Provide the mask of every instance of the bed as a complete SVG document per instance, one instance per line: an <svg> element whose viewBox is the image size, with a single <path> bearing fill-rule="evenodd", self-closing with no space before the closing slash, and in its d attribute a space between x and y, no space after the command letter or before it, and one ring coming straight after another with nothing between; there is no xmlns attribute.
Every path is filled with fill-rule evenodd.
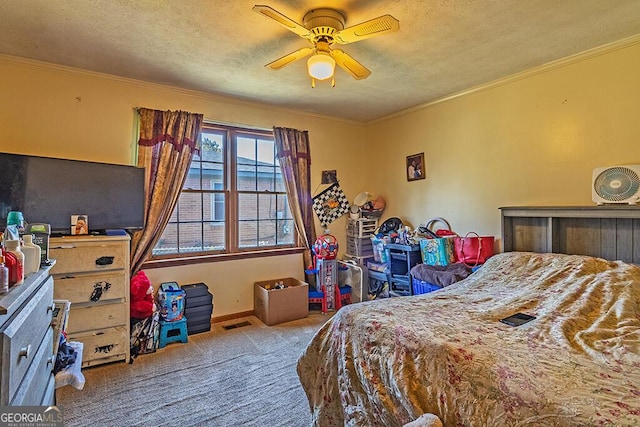
<svg viewBox="0 0 640 427"><path fill-rule="evenodd" d="M359 303L342 308L319 330L298 361L298 376L307 395L315 426L401 426L427 414L436 414L445 426L640 426L640 268L635 265L588 256L525 252L508 252L496 255L468 278L442 290L428 294ZM518 327L507 326L498 320L518 311L536 315L535 320Z"/></svg>

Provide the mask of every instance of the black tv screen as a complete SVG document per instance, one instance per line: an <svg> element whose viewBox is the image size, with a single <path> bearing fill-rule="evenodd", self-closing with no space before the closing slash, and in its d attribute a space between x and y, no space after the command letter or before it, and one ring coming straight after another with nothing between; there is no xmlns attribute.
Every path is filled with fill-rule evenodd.
<svg viewBox="0 0 640 427"><path fill-rule="evenodd" d="M27 223L49 223L53 233L70 234L72 215L88 215L89 232L102 232L108 229L124 229L132 231L143 228L144 222L144 169L131 166L14 154L0 153L0 227L5 228L8 211L21 211Z"/></svg>

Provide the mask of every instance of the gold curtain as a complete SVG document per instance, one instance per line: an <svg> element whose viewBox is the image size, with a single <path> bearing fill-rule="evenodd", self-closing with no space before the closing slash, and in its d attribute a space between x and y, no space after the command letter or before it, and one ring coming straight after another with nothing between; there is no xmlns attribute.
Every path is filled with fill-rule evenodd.
<svg viewBox="0 0 640 427"><path fill-rule="evenodd" d="M139 271L142 265L151 255L153 249L163 232L176 205L189 170L193 154L199 151L203 119L202 114L179 111L163 111L138 108L140 132L138 144L138 167L145 167L145 225L143 230L134 233L132 240L131 261L131 274L133 275Z"/></svg>
<svg viewBox="0 0 640 427"><path fill-rule="evenodd" d="M311 248L316 239L313 211L313 202L311 194L311 179L310 168L311 164L310 147L308 132L289 128L273 127L276 149L276 153L285 181L290 209L293 217L299 239L298 244L309 249L304 252L305 269L313 265L313 259ZM315 285L315 275L307 273L306 280L311 285Z"/></svg>

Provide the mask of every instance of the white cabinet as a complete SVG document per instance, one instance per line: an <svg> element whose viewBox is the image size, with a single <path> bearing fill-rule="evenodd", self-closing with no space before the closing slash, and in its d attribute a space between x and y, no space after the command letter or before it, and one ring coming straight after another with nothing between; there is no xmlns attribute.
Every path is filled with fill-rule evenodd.
<svg viewBox="0 0 640 427"><path fill-rule="evenodd" d="M50 258L55 259L56 263L52 270L55 281L54 298L71 301L67 330L68 340L82 342L84 346L82 367L123 360L130 361L129 312L130 285L129 272L129 260L130 240L128 236L91 236L76 236L54 237L50 239Z"/></svg>
<svg viewBox="0 0 640 427"><path fill-rule="evenodd" d="M49 406L54 404L54 390L55 380L53 374L55 359L53 352L53 330L51 326L53 307L53 280L47 267L27 277L23 284L11 288L9 292L0 298L0 353L1 357L0 382L0 406Z"/></svg>

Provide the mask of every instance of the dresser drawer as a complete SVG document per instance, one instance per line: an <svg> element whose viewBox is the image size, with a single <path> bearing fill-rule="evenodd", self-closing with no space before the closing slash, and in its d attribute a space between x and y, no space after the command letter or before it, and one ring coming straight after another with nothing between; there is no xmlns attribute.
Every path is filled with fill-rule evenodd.
<svg viewBox="0 0 640 427"><path fill-rule="evenodd" d="M2 360L3 364L2 391L7 393L8 401L12 399L34 359L45 334L51 330L50 326L52 319L53 280L50 276L47 281L41 286L35 294L15 316L15 317L0 330L2 342ZM49 346L49 353L53 353L52 346Z"/></svg>
<svg viewBox="0 0 640 427"><path fill-rule="evenodd" d="M110 328L97 332L69 334L69 341L79 341L83 343L83 367L96 364L99 360L101 364L104 359L119 360L124 360L127 353L127 346L130 346L130 339L127 327L121 326L122 327Z"/></svg>
<svg viewBox="0 0 640 427"><path fill-rule="evenodd" d="M127 275L121 272L115 272L111 273L83 275L74 276L66 275L56 277L54 289L54 299L69 300L72 304L85 303L94 303L98 301L114 300L115 299L124 300L128 299L129 287L127 281Z"/></svg>
<svg viewBox="0 0 640 427"><path fill-rule="evenodd" d="M37 406L41 404L46 393L50 380L55 380L52 375L54 360L53 353L53 332L50 327L34 358L33 362L25 376L23 381L13 398L10 405L29 406Z"/></svg>
<svg viewBox="0 0 640 427"><path fill-rule="evenodd" d="M111 304L105 303L82 307L75 307L71 305L68 321L67 331L71 334L75 333L126 325L129 315L129 308L128 304L121 303Z"/></svg>
<svg viewBox="0 0 640 427"><path fill-rule="evenodd" d="M54 406L56 402L55 401L55 376L51 375L48 382L43 398L39 406Z"/></svg>
<svg viewBox="0 0 640 427"><path fill-rule="evenodd" d="M71 273L92 272L107 270L121 270L128 266L128 249L120 242L105 242L101 243L80 241L76 242L69 240L70 241L56 242L52 243L50 250L50 258L56 259L56 264L50 272L54 275L62 275Z"/></svg>

